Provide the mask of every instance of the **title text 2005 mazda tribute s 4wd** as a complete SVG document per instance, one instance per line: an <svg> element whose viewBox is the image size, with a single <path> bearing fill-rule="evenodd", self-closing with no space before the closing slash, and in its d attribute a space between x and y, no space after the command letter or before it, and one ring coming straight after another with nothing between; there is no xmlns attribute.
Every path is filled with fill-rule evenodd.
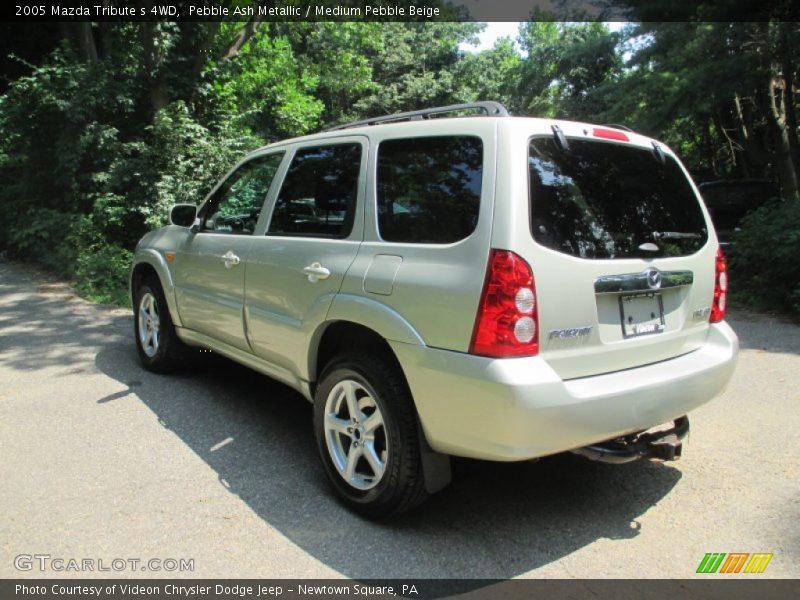
<svg viewBox="0 0 800 600"><path fill-rule="evenodd" d="M734 368L739 343L724 319L727 284L726 264L707 213L685 168L665 145L622 128L510 116L500 104L485 102L410 112L349 124L318 134L277 143L253 152L235 166L199 207L181 204L172 208L171 225L146 235L137 246L131 279L137 347L144 367L161 373L175 368L190 347L208 348L292 386L314 403L314 430L324 467L339 497L360 513L379 516L409 509L450 481L450 455L501 461L525 460L570 450L609 463L643 458L676 459L688 429L687 413L724 390Z"/></svg>

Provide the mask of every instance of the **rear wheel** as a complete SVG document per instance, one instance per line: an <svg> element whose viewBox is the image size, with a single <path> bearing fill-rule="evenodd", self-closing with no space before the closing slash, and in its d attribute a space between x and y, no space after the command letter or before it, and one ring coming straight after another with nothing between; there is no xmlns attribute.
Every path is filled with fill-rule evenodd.
<svg viewBox="0 0 800 600"><path fill-rule="evenodd" d="M314 427L319 451L327 474L339 498L349 507L362 514L375 517L399 513L411 509L426 498L415 409L405 381L398 367L389 360L369 355L353 355L335 357L324 371L315 395Z"/></svg>
<svg viewBox="0 0 800 600"><path fill-rule="evenodd" d="M177 336L171 319L162 288L158 282L151 278L147 278L137 288L135 298L134 334L140 361L146 369L159 373L173 372L180 364L186 355L187 348Z"/></svg>

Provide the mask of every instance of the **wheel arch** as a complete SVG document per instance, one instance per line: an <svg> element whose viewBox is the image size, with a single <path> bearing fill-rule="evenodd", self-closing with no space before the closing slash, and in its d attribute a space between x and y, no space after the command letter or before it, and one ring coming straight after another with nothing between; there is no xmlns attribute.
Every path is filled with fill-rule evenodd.
<svg viewBox="0 0 800 600"><path fill-rule="evenodd" d="M382 355L394 363L408 386L408 382L405 370L385 335L378 330L358 322L349 320L329 320L318 328L313 337L309 355L310 392L313 400L319 376L327 363L344 349L359 343L361 349L366 347ZM432 450L428 442L417 411L416 419L419 435L420 451L426 490L430 493L435 493L448 485L452 477L451 472L450 457ZM403 340L391 340L409 343L415 342L422 343L421 337L404 321L410 330ZM416 412L416 401L411 394L412 401Z"/></svg>
<svg viewBox="0 0 800 600"><path fill-rule="evenodd" d="M137 288L146 277L153 276L158 280L164 294L173 324L180 327L181 323L176 304L173 279L163 256L155 250L147 249L136 251L130 275L129 288L132 304L135 308L135 294Z"/></svg>
<svg viewBox="0 0 800 600"><path fill-rule="evenodd" d="M331 338L342 333L352 333L360 338L385 349L388 354L399 365L399 360L389 344L390 341L418 345L425 345L423 338L409 322L393 309L370 298L349 294L337 294L332 302L325 321L319 324L310 339L308 351L307 373L310 382L316 382L325 363L320 361L321 356L328 359L333 356L324 352L334 344ZM342 337L339 344L340 349L346 347L346 338Z"/></svg>
<svg viewBox="0 0 800 600"><path fill-rule="evenodd" d="M329 320L317 329L309 354L308 366L311 383L316 384L324 368L333 357L349 348L357 347L361 349L367 348L384 356L390 360L403 372L400 362L386 339L380 333L369 327L353 321L345 320ZM312 390L317 386L312 385Z"/></svg>

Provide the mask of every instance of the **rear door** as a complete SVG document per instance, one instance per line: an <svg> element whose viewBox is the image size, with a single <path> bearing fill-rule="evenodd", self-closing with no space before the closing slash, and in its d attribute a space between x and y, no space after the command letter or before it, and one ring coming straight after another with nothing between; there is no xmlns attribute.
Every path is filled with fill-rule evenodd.
<svg viewBox="0 0 800 600"><path fill-rule="evenodd" d="M716 241L695 190L684 169L668 150L636 135L569 124L563 124L568 144L565 148L548 126L547 133L530 135L525 141L527 158L525 239L520 246L533 269L539 305L540 353L562 378L573 378L615 371L652 363L686 353L700 346L706 337L713 286Z"/></svg>
<svg viewBox="0 0 800 600"><path fill-rule="evenodd" d="M276 196L265 235L255 239L249 255L246 272L246 318L251 346L258 356L301 377L307 360L308 340L314 330L325 318L329 307L358 251L363 235L363 210L368 142L365 136L347 136L323 141L308 142L296 146Z"/></svg>

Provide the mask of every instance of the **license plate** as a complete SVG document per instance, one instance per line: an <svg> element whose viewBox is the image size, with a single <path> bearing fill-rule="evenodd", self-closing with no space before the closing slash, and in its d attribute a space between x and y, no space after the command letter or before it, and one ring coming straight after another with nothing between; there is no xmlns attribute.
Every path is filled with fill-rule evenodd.
<svg viewBox="0 0 800 600"><path fill-rule="evenodd" d="M661 333L665 330L664 314L661 293L657 292L650 293L622 295L619 299L622 330L624 338L628 338Z"/></svg>

